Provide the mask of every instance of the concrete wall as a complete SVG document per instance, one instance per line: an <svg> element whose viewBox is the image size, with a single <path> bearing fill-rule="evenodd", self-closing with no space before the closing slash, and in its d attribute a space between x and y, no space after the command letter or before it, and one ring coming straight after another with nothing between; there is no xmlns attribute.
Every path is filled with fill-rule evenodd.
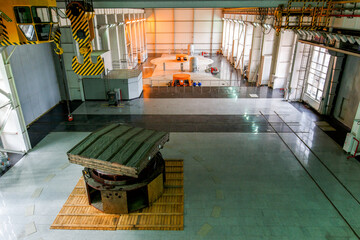
<svg viewBox="0 0 360 240"><path fill-rule="evenodd" d="M18 46L11 58L10 63L12 67L15 82L23 112L26 125L30 124L33 121L55 105L60 101L59 85L57 79L55 64L52 51L53 51L51 43L43 43L45 44L33 45L26 45ZM8 53L12 48L8 48Z"/></svg>
<svg viewBox="0 0 360 240"><path fill-rule="evenodd" d="M195 53L199 53L203 51L217 53L215 52L221 48L222 38L222 9L209 9L204 8L200 9L146 9L146 36L148 52L153 54L170 53L187 53L188 44L195 44Z"/></svg>
<svg viewBox="0 0 360 240"><path fill-rule="evenodd" d="M338 120L348 127L351 128L353 124L353 121L355 117L356 111L360 101L360 58L348 55L346 60L345 65L342 76L339 90L333 115Z"/></svg>

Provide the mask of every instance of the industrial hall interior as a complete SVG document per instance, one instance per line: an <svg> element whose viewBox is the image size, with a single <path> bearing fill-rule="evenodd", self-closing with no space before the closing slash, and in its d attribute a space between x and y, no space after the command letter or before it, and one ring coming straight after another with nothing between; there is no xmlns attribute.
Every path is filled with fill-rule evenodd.
<svg viewBox="0 0 360 240"><path fill-rule="evenodd" d="M360 1L334 0L225 0L0 0L0 240L133 239L175 240L179 239L304 240L351 240L360 238Z"/></svg>

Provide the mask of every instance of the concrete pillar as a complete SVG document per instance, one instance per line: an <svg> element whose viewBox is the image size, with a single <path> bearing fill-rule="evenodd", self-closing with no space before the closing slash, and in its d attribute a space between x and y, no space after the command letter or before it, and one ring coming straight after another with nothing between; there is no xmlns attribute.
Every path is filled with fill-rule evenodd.
<svg viewBox="0 0 360 240"><path fill-rule="evenodd" d="M117 22L121 24L118 25L117 32L118 40L119 44L120 56L120 65L122 69L125 62L127 67L128 56L127 45L127 44L125 32L125 26L126 28L125 20L123 12L122 14L117 14Z"/></svg>
<svg viewBox="0 0 360 240"><path fill-rule="evenodd" d="M120 52L120 46L117 32L118 29L116 15L114 14L108 14L110 15L106 15L109 28L108 27L109 40L109 44L110 48L109 49L111 53L111 58L113 63L119 64L120 58L121 57Z"/></svg>
<svg viewBox="0 0 360 240"><path fill-rule="evenodd" d="M101 48L99 49L103 49L107 50L110 49L109 33L108 28L102 28L98 30L98 34L101 40ZM97 25L104 26L106 26L108 23L107 18L105 14L100 14L102 15L95 15Z"/></svg>
<svg viewBox="0 0 360 240"><path fill-rule="evenodd" d="M141 16L139 12L137 15L137 21L139 21L135 24L137 24L137 34L139 41L139 51L141 55L143 51L143 40L141 32Z"/></svg>
<svg viewBox="0 0 360 240"><path fill-rule="evenodd" d="M130 42L126 44L129 45L129 57L128 61L132 64L133 60L133 44L134 44L132 40L132 25L131 20L132 22L131 15L130 13L127 13L126 20L127 18L128 24L126 26L127 29L128 39Z"/></svg>
<svg viewBox="0 0 360 240"><path fill-rule="evenodd" d="M93 42L93 49L96 50L101 50L101 43L100 39L99 30L96 26L98 26L96 15L93 19L94 23L94 34L95 36Z"/></svg>
<svg viewBox="0 0 360 240"><path fill-rule="evenodd" d="M136 22L136 15L133 11L133 13L131 13L131 21L132 19L131 28L131 35L133 46L133 55L132 62L135 64L137 61L138 44L137 39Z"/></svg>
<svg viewBox="0 0 360 240"><path fill-rule="evenodd" d="M222 44L222 52L225 52L226 34L226 31L227 21L223 20L223 29Z"/></svg>
<svg viewBox="0 0 360 240"><path fill-rule="evenodd" d="M146 32L146 28L145 23L146 25L146 16L144 12L142 15L143 20L144 18L145 20L145 21L142 21L142 32L144 40L144 44L145 58L146 59L148 58L147 43Z"/></svg>

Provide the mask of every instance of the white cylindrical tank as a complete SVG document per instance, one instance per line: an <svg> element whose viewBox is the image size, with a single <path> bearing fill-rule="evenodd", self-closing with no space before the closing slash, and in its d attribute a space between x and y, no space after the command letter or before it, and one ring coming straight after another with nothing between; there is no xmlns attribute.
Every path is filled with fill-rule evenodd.
<svg viewBox="0 0 360 240"><path fill-rule="evenodd" d="M190 72L196 72L198 69L198 58L196 57L191 57L190 60Z"/></svg>
<svg viewBox="0 0 360 240"><path fill-rule="evenodd" d="M188 44L188 55L190 56L194 55L195 47L194 49L194 44Z"/></svg>

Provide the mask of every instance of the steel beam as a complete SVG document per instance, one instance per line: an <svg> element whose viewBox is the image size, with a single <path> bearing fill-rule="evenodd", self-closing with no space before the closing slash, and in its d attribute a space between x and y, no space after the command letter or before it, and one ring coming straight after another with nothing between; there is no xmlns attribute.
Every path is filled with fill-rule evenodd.
<svg viewBox="0 0 360 240"><path fill-rule="evenodd" d="M145 0L93 0L93 4L94 8L229 8L252 7L278 7L278 5L283 4L285 5L289 2L286 0L268 1L256 0L226 0L222 1L206 0L184 0L180 1L172 0L174 1L164 0L153 0L155 1ZM57 0L57 4L59 8L65 8L65 0Z"/></svg>

